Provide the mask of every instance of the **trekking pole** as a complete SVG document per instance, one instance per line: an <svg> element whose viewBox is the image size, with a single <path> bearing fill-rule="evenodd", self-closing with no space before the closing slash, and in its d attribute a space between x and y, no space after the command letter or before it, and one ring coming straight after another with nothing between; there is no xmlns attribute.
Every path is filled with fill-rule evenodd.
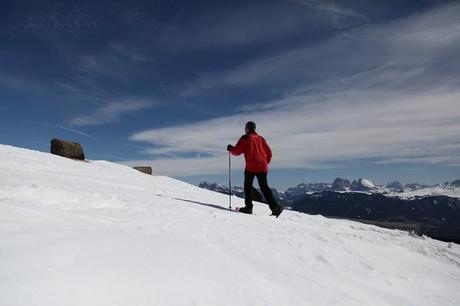
<svg viewBox="0 0 460 306"><path fill-rule="evenodd" d="M228 152L228 156L229 164L228 162L229 174L229 208L231 211L232 207L231 208L232 201L232 192L231 175L231 157L230 152Z"/></svg>

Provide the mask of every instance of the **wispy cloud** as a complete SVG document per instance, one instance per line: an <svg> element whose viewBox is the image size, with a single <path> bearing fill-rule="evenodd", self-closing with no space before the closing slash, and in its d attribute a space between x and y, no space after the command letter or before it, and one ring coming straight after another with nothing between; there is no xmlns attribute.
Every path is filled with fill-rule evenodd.
<svg viewBox="0 0 460 306"><path fill-rule="evenodd" d="M95 138L95 136L84 132L79 130L66 127L52 124L46 123L38 123L41 125L46 126L63 130L77 134L83 136L90 138Z"/></svg>
<svg viewBox="0 0 460 306"><path fill-rule="evenodd" d="M165 30L161 43L174 49L192 49L252 46L259 44L274 43L290 37L301 37L304 41L308 39L309 34L314 34L317 28L337 29L337 16L347 20L347 24L354 25L361 24L367 20L364 16L352 10L340 6L330 1L309 1L305 0L287 1L267 1L262 4L257 2L248 2L243 5L239 5L232 2L224 3L220 2L213 5L207 10L200 11L200 17L193 20L186 20L188 26L173 26ZM315 29L310 25L315 24Z"/></svg>
<svg viewBox="0 0 460 306"><path fill-rule="evenodd" d="M375 86L379 86L378 82L388 87L422 86L436 82L443 78L449 83L453 77L459 78L460 63L456 59L456 53L460 46L460 23L457 17L460 12L460 4L451 4L426 13L383 25L374 25L353 29L339 34L334 38L315 45L310 45L285 51L278 54L261 58L230 70L204 74L197 79L186 84L182 92L182 96L191 96L213 91L221 91L222 89L264 87L269 88L273 92L282 93L317 84L331 83L358 73L380 67L385 67L380 79L374 79ZM392 78L392 73L405 74L404 79Z"/></svg>
<svg viewBox="0 0 460 306"><path fill-rule="evenodd" d="M84 115L80 115L75 117L70 120L71 124L78 126L105 125L106 124L121 121L122 117L135 114L143 110L153 107L154 103L150 101L144 100L126 99L112 102L110 102L104 105L90 114Z"/></svg>
<svg viewBox="0 0 460 306"><path fill-rule="evenodd" d="M119 97L139 96L135 94L129 94L136 91L141 82L148 82L148 72L155 70L153 64L154 60L142 45L131 46L125 41L111 41L110 43L106 43L93 50L89 50L82 52L72 49L69 64L70 71L62 78L55 83L55 88L69 96L79 100L81 104L85 104L92 108L96 105L106 105L109 109L113 103L119 103L133 104L134 109L139 103L139 99L120 99ZM144 92L143 96L148 96Z"/></svg>
<svg viewBox="0 0 460 306"><path fill-rule="evenodd" d="M333 1L317 0L287 0L290 2L303 6L307 8L331 13L343 16L367 20L365 16L355 11L345 7L339 5Z"/></svg>
<svg viewBox="0 0 460 306"><path fill-rule="evenodd" d="M460 49L460 37L455 32L460 23L457 17L460 13L460 5L455 4L389 24L364 28L340 35L332 40L313 47L301 48L263 59L227 72L207 76L188 88L188 94L199 94L209 90L221 90L229 87L246 88L279 86L280 97L257 105L249 105L245 110L232 115L180 126L149 130L132 135L131 140L152 144L151 159L142 162L152 164L158 172L171 175L216 174L225 172L226 143L234 143L243 130L244 123L248 120L257 121L260 130L272 146L274 153L273 168L298 168L326 166L337 162L364 159L371 159L377 162L402 162L412 158L421 162L448 164L457 164L460 153L460 140L458 134L460 127L460 86L459 63L456 55ZM207 156L199 158L162 158L166 154L183 155L190 152L205 152ZM239 158L237 167L244 166Z"/></svg>
<svg viewBox="0 0 460 306"><path fill-rule="evenodd" d="M151 59L139 52L133 50L129 51L122 44L116 44L115 47L110 46L103 52L78 55L73 65L73 73L70 78L72 82L62 83L68 87L73 87L78 86L79 90L96 93L99 96L110 91L100 84L115 83L127 87L135 80L139 80L139 75L141 75L145 69L145 63L151 61ZM152 70L152 65L148 67Z"/></svg>
<svg viewBox="0 0 460 306"><path fill-rule="evenodd" d="M143 50L142 50L136 45L129 45L129 46L124 43L118 42L114 42L109 45L109 49L115 52L117 56L124 58L132 62L138 63L142 64L155 61L153 57Z"/></svg>

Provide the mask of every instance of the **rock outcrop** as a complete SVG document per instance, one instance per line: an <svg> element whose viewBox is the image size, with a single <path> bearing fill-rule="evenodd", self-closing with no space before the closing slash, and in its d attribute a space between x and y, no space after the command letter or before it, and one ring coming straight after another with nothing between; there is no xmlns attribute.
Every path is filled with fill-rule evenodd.
<svg viewBox="0 0 460 306"><path fill-rule="evenodd" d="M152 167L148 166L137 166L133 167L133 168L143 173L147 174L152 175L153 171L152 173Z"/></svg>
<svg viewBox="0 0 460 306"><path fill-rule="evenodd" d="M85 160L85 156L81 144L78 143L60 139L55 138L51 140L51 153L57 155L68 158L72 159L81 160Z"/></svg>
<svg viewBox="0 0 460 306"><path fill-rule="evenodd" d="M348 191L350 187L351 184L349 180L341 178L336 178L333 183L331 189L334 191Z"/></svg>

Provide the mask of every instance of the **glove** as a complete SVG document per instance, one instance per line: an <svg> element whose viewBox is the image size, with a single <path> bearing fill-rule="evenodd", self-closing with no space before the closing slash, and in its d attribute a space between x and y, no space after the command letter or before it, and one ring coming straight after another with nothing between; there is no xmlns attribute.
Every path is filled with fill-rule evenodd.
<svg viewBox="0 0 460 306"><path fill-rule="evenodd" d="M229 151L233 149L235 147L230 144L228 144L227 149L227 151Z"/></svg>

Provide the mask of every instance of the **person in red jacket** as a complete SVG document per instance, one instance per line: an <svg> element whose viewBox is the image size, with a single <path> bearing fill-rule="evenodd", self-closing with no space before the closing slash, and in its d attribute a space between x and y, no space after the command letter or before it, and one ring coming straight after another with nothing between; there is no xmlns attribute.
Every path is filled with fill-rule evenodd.
<svg viewBox="0 0 460 306"><path fill-rule="evenodd" d="M254 177L257 177L260 188L274 216L278 217L280 215L284 208L278 204L274 198L271 190L268 185L267 181L268 165L270 163L272 156L272 152L265 139L256 133L256 124L250 120L245 126L245 135L242 136L237 143L236 146L228 145L227 150L232 154L237 156L244 153L246 165L244 175L245 207L240 208L238 211L243 213L252 214L253 205L252 202L252 192Z"/></svg>

